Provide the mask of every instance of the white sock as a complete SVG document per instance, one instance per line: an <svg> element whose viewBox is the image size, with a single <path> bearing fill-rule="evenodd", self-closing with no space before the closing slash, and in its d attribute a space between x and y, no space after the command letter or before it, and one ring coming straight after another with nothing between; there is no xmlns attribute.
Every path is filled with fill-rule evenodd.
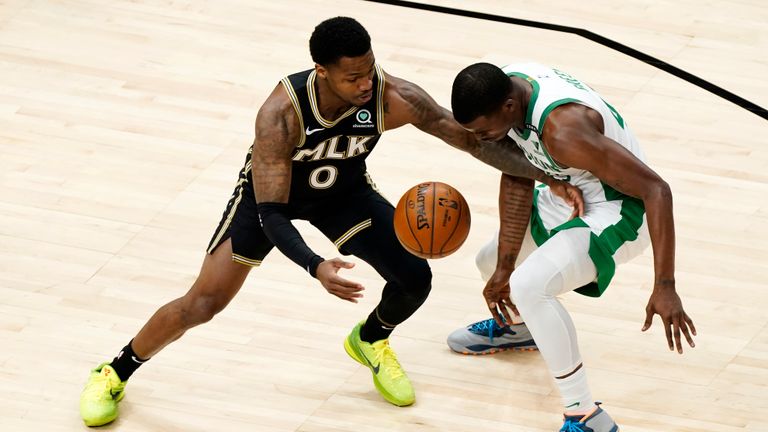
<svg viewBox="0 0 768 432"><path fill-rule="evenodd" d="M570 414L586 414L592 410L595 405L588 385L586 372L583 366L579 363L578 370L565 378L559 379L555 377L555 382L559 389L564 407L564 411Z"/></svg>

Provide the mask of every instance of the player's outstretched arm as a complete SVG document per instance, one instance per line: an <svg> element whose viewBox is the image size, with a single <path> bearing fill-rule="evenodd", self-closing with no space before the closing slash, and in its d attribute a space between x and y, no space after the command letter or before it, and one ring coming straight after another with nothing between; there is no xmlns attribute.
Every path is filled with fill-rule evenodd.
<svg viewBox="0 0 768 432"><path fill-rule="evenodd" d="M480 160L501 170L509 175L539 180L543 180L547 176L528 162L516 147L501 143L479 142L474 135L462 128L454 119L450 111L437 104L422 88L411 82L387 75L388 90L385 96L385 124L387 129L391 129L407 124L412 124L421 130L441 139L453 147L469 153Z"/></svg>
<svg viewBox="0 0 768 432"><path fill-rule="evenodd" d="M251 173L260 220L265 234L280 251L320 281L328 292L347 301L357 302L357 298L361 297L362 285L345 279L337 275L340 268L352 268L354 264L337 259L325 260L310 249L287 215L287 205L290 191L292 162L291 155L300 137L300 128L298 118L282 85L278 85L262 107L257 115L253 148Z"/></svg>
<svg viewBox="0 0 768 432"><path fill-rule="evenodd" d="M444 141L454 147L470 154L477 159L502 171L511 176L536 180L549 185L554 193L574 208L574 216L583 215L584 205L581 191L576 187L548 176L529 162L519 148L510 139L497 142L480 141L471 133L465 130L453 117L452 113L435 102L425 91L415 84L408 81L387 75L388 89L385 96L385 125L388 130L407 124L412 124L418 128Z"/></svg>
<svg viewBox="0 0 768 432"><path fill-rule="evenodd" d="M543 143L555 161L566 166L588 170L601 180L622 193L642 200L646 209L647 221L653 249L655 277L654 289L646 309L646 319L642 331L647 330L651 325L654 313L661 316L670 350L676 349L682 354L681 331L692 348L694 344L691 335L697 334L692 321L685 312L675 288L674 270L675 254L675 239L672 194L668 184L648 166L619 144L604 135L602 117L595 110L579 104L568 104L557 108L550 113L543 129Z"/></svg>

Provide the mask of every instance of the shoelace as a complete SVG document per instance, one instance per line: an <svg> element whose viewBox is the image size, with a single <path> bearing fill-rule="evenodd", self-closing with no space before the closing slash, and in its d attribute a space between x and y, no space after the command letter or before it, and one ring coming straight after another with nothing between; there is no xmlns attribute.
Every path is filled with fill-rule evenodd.
<svg viewBox="0 0 768 432"><path fill-rule="evenodd" d="M494 335L497 331L501 330L501 327L498 326L493 318L492 318L472 324L469 330L473 333L480 335L484 335L486 333L489 338L491 343L493 343Z"/></svg>
<svg viewBox="0 0 768 432"><path fill-rule="evenodd" d="M94 396L98 399L113 399L114 397L112 391L113 387L109 378L100 374L99 376L90 383L83 392L89 396Z"/></svg>
<svg viewBox="0 0 768 432"><path fill-rule="evenodd" d="M401 377L404 375L401 366L398 361L394 352L389 345L389 339L375 342L372 346L376 355L375 359L377 364L380 364L388 373L393 380Z"/></svg>
<svg viewBox="0 0 768 432"><path fill-rule="evenodd" d="M560 430L560 432L583 432L582 426L585 426L585 423L580 422L572 419L566 419L564 424Z"/></svg>

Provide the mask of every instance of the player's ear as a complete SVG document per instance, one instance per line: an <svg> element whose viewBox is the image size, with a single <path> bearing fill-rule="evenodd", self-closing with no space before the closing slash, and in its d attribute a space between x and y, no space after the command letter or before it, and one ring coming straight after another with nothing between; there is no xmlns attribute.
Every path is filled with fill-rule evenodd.
<svg viewBox="0 0 768 432"><path fill-rule="evenodd" d="M327 75L328 73L327 69L323 66L319 64L315 63L315 68L317 76L323 79L327 79Z"/></svg>
<svg viewBox="0 0 768 432"><path fill-rule="evenodd" d="M517 101L512 98L507 98L504 102L502 106L502 109L505 114L507 114L515 111L519 104L518 105Z"/></svg>

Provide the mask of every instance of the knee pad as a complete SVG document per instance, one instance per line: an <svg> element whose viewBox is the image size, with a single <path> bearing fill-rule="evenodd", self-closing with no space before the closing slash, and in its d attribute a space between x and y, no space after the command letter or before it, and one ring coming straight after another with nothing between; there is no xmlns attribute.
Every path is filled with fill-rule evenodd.
<svg viewBox="0 0 768 432"><path fill-rule="evenodd" d="M426 261L421 261L419 265L410 270L412 273L409 277L412 281L410 285L417 289L417 291L422 292L422 297L426 298L431 289L432 274L431 269Z"/></svg>
<svg viewBox="0 0 768 432"><path fill-rule="evenodd" d="M555 297L552 293L559 292L559 287L562 283L563 279L556 266L547 260L534 258L527 260L519 267L514 271L510 279L511 297L524 319L525 317L525 311L528 310L537 303Z"/></svg>
<svg viewBox="0 0 768 432"><path fill-rule="evenodd" d="M476 265L480 273L483 280L488 281L495 270L497 262L498 248L498 242L492 241L481 248L477 254L475 260Z"/></svg>
<svg viewBox="0 0 768 432"><path fill-rule="evenodd" d="M522 317L525 318L526 312L532 308L537 302L542 300L543 298L542 292L537 290L536 287L526 283L521 283L522 281L515 279L514 274L510 281L511 297L513 302L516 306Z"/></svg>
<svg viewBox="0 0 768 432"><path fill-rule="evenodd" d="M424 260L415 260L399 270L400 274L398 278L398 284L404 288L405 295L412 298L422 300L426 298L431 290L432 273L428 263Z"/></svg>

